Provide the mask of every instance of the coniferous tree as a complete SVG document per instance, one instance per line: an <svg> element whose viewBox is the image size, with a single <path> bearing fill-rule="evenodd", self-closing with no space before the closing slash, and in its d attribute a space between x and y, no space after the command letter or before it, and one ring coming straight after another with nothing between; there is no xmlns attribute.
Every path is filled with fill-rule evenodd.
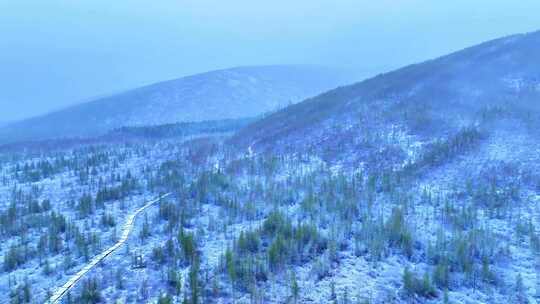
<svg viewBox="0 0 540 304"><path fill-rule="evenodd" d="M294 301L294 303L297 303L299 296L300 288L297 281L295 273L294 274L294 270L291 274L291 295Z"/></svg>

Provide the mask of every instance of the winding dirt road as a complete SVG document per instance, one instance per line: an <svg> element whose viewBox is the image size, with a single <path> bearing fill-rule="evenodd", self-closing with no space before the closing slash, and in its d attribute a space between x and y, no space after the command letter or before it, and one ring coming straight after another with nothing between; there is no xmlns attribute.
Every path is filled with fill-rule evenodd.
<svg viewBox="0 0 540 304"><path fill-rule="evenodd" d="M61 299L67 294L69 290L73 288L79 280L100 262L123 245L127 241L132 230L137 216L149 207L158 202L162 199L171 195L171 193L167 193L153 200L146 203L145 205L138 209L130 215L128 217L122 229L122 234L118 242L98 255L93 257L86 266L83 267L80 271L75 274L62 286L57 289L46 303L51 304L55 304L60 303Z"/></svg>

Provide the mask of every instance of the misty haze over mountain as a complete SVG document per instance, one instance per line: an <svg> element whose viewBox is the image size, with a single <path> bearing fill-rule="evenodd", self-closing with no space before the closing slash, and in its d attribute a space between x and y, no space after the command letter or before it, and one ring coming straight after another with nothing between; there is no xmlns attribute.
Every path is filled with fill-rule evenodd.
<svg viewBox="0 0 540 304"><path fill-rule="evenodd" d="M436 2L427 0L383 1L346 0L342 1L275 1L263 4L245 0L224 1L206 0L189 3L174 1L161 1L149 7L146 1L137 0L127 3L123 1L87 0L74 2L63 0L44 1L34 0L12 1L0 1L0 65L2 72L0 76L0 121L13 121L50 112L71 105L157 82L210 71L238 66L284 64L315 64L354 70L362 78L449 53L479 42L516 33L536 30L539 26L536 12L540 10L540 2L533 0L512 1L467 0Z"/></svg>
<svg viewBox="0 0 540 304"><path fill-rule="evenodd" d="M277 110L340 85L351 83L358 79L352 72L316 66L295 65L244 67L213 71L158 83L105 97L70 107L45 115L10 124L3 128L0 125L0 143L17 141L102 135L107 132L122 127L151 126L184 122L197 122L214 120L250 118Z"/></svg>

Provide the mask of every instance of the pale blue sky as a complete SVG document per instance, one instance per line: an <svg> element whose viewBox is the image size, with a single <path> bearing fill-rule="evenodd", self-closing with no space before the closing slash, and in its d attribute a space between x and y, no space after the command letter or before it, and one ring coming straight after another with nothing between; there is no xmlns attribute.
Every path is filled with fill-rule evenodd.
<svg viewBox="0 0 540 304"><path fill-rule="evenodd" d="M243 65L300 63L345 67L368 73L374 73L435 57L487 40L501 36L540 29L540 0L503 1L497 0L380 0L376 1L354 0L276 0L272 1L234 0L152 1L144 0L0 0L0 121L14 120L42 113L97 96L150 83L214 69Z"/></svg>

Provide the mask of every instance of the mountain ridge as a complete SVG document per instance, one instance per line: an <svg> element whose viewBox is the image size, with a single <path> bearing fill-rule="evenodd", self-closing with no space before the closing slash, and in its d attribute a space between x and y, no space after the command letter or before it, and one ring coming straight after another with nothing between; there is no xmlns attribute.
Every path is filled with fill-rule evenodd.
<svg viewBox="0 0 540 304"><path fill-rule="evenodd" d="M244 149L248 147L261 151L271 150L302 152L315 150L324 155L323 149L331 149L340 137L345 145L350 145L351 138L343 139L343 135L361 137L362 132L375 132L394 127L408 136L429 140L427 133L434 138L442 134L457 133L461 127L474 124L480 112L490 107L509 107L513 110L533 109L532 113L538 114L538 102L534 102L540 95L540 51L540 31L530 33L513 35L485 42L454 53L379 75L355 84L336 88L274 113L242 129L230 142ZM359 145L345 149L343 154L361 150Z"/></svg>

